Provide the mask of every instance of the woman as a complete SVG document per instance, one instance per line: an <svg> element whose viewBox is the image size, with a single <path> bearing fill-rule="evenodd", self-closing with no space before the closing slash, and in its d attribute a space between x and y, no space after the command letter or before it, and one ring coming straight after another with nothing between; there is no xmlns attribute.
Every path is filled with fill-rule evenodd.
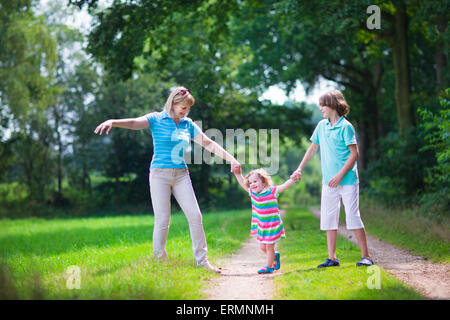
<svg viewBox="0 0 450 320"><path fill-rule="evenodd" d="M101 135L105 130L108 135L112 127L116 127L137 130L149 127L152 133L154 148L154 154L151 162L149 178L151 198L154 212L153 251L154 257L158 259L167 259L167 253L165 248L169 229L170 213L170 201L172 192L188 220L193 247L194 258L197 266L202 266L211 271L219 273L219 269L212 267L207 258L207 245L202 223L202 215L197 202L184 158L184 151L189 145L191 139L209 151L232 163L233 167L240 166L236 159L215 142L208 138L194 122L187 116L195 100L190 91L183 87L177 87L170 94L162 112L154 112L137 118L121 119L111 119L101 123L93 133Z"/></svg>

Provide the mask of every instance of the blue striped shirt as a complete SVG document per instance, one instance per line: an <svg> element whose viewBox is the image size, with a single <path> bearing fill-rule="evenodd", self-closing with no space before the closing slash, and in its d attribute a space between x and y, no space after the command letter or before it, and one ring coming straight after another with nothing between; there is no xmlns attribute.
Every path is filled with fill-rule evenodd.
<svg viewBox="0 0 450 320"><path fill-rule="evenodd" d="M146 115L153 138L154 153L150 168L174 168L183 169L187 167L184 157L184 152L190 145L190 140L196 137L201 131L198 125L193 122L190 118L186 117L182 118L178 124L164 111L160 112L154 112Z"/></svg>

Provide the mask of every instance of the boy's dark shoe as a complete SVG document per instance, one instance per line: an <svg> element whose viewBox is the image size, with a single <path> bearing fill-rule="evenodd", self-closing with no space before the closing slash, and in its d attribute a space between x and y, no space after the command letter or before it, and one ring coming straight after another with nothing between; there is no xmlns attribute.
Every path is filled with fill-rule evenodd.
<svg viewBox="0 0 450 320"><path fill-rule="evenodd" d="M356 266L369 266L374 265L374 263L372 259L370 258L365 257L361 259L362 260L358 262L357 261Z"/></svg>
<svg viewBox="0 0 450 320"><path fill-rule="evenodd" d="M318 268L329 267L333 267L340 266L339 261L339 259L336 260L332 260L327 258L324 263L321 264L317 266Z"/></svg>

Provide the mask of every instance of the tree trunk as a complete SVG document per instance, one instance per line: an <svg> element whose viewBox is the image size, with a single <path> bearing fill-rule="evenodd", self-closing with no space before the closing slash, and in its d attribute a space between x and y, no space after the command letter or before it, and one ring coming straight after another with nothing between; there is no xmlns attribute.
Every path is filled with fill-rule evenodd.
<svg viewBox="0 0 450 320"><path fill-rule="evenodd" d="M115 202L116 208L120 208L121 206L121 195L120 176L120 160L118 156L116 156L116 162L114 165L114 184Z"/></svg>
<svg viewBox="0 0 450 320"><path fill-rule="evenodd" d="M375 125L374 138L375 142L379 139L377 138L384 136L384 133L382 125L382 121L380 121L380 117L379 108L378 108L382 93L381 90L382 88L381 83L383 72L382 64L378 62L378 64L374 66L373 73L374 77L373 78L373 82L375 97L376 108L374 111L374 116L376 121Z"/></svg>
<svg viewBox="0 0 450 320"><path fill-rule="evenodd" d="M442 77L442 72L447 64L447 59L444 53L443 48L443 42L442 38L445 32L446 26L446 20L444 16L438 16L435 21L436 21L437 28L439 32L438 40L436 46L435 60L436 64L436 80L438 89L444 89L444 85Z"/></svg>
<svg viewBox="0 0 450 320"><path fill-rule="evenodd" d="M58 149L58 160L57 169L58 189L58 193L60 197L62 194L62 154L63 150L62 149L63 147L61 135L58 129L57 133Z"/></svg>
<svg viewBox="0 0 450 320"><path fill-rule="evenodd" d="M414 114L409 100L410 92L410 79L407 30L408 26L408 20L406 10L406 6L403 2L396 5L394 25L394 35L392 43L393 62L395 75L395 98L397 110L397 115L399 124L400 132L405 133L410 127L414 126Z"/></svg>
<svg viewBox="0 0 450 320"><path fill-rule="evenodd" d="M361 124L359 128L358 127L359 137L359 150L360 156L358 160L358 167L362 169L366 169L367 168L368 160L368 154L369 146L367 128L368 122L364 119L364 115L362 120L361 118L359 122Z"/></svg>

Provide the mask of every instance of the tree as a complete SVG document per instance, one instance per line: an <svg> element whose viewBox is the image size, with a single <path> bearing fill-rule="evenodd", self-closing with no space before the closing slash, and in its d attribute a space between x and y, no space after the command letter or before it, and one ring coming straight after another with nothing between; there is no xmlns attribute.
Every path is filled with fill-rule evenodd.
<svg viewBox="0 0 450 320"><path fill-rule="evenodd" d="M153 151L150 132L143 130L139 131L115 129L107 136L98 137L93 134L94 127L107 119L137 117L155 111L160 111L165 101L166 93L170 84L155 80L155 76L138 74L132 79L124 81L113 81L106 76L100 85L94 99L86 113L86 117L80 125L78 133L90 137L89 146L90 151L81 156L95 159L95 165L91 167L91 172L94 170L111 179L113 183L105 183L102 187L106 189L103 194L110 192L113 197L114 205L119 208L123 203L122 199L126 199L130 203L142 203L148 201L148 170ZM88 126L86 120L91 119Z"/></svg>
<svg viewBox="0 0 450 320"><path fill-rule="evenodd" d="M43 203L53 172L52 138L44 113L48 105L52 103L57 93L57 89L51 82L57 59L55 41L50 34L43 17L36 17L33 12L31 0L21 1L2 1L0 5L0 67L0 102L2 111L0 113L0 163L8 165L8 169L12 171L3 177L14 176L24 182L28 190L29 198L34 202Z"/></svg>
<svg viewBox="0 0 450 320"><path fill-rule="evenodd" d="M237 81L237 68L247 53L229 39L228 21L238 7L236 1L223 1L219 3L206 1L196 2L185 2L181 5L178 1L143 1L139 3L115 3L110 7L97 15L99 23L89 36L89 51L104 64L106 70L116 77L128 78L133 75L133 69L146 73L158 74L161 81L184 85L192 91L197 102L189 114L193 119L202 121L204 130L214 128L224 132L228 128L280 128L282 122L281 136L297 137L310 129L307 113L301 108L276 107L258 101L256 93L246 92ZM191 167L192 173L199 169L200 175L193 174L194 184L199 186L199 193L205 196L205 202L209 201L209 188L212 181L209 165L203 164L199 168ZM88 4L95 8L96 1L76 1L78 5Z"/></svg>
<svg viewBox="0 0 450 320"><path fill-rule="evenodd" d="M240 68L240 80L245 86L261 90L276 84L284 86L287 91L293 90L298 80L308 90L314 87L321 77L335 82L345 89L345 94L351 105L350 119L355 119L360 137L361 163L365 168L369 160L369 149L376 147L376 141L385 131L389 124L384 125L381 116L380 97L384 71L389 63L383 54L383 49L372 45L368 46L366 42L356 40L365 37L369 42L371 34L363 35L353 26L356 22L343 11L334 12L335 7L327 2L302 3L295 1L253 1L242 7L232 23L234 38L241 45L248 47L250 52Z"/></svg>
<svg viewBox="0 0 450 320"><path fill-rule="evenodd" d="M51 37L42 17L34 16L31 6L33 0L25 0L21 1L2 1L0 5L0 58L0 102L3 110L0 114L1 120L0 125L4 128L8 128L12 125L11 121L15 121L22 128L24 127L29 115L36 109L43 110L52 100L54 96L50 81L54 71L57 58L55 40Z"/></svg>
<svg viewBox="0 0 450 320"><path fill-rule="evenodd" d="M83 37L80 32L66 25L64 20L71 14L69 7L64 8L61 3L49 3L44 13L46 20L46 24L52 37L54 38L57 44L57 49L58 59L54 76L53 86L56 88L55 93L56 97L48 107L47 116L54 133L54 137L57 150L56 168L57 182L57 190L52 201L59 202L64 202L62 192L63 168L63 157L67 147L68 143L65 138L69 132L68 113L73 110L73 101L69 97L72 91L81 85L70 81L73 76L75 65L81 63L87 58L76 49L82 47ZM79 99L84 99L89 90L80 93Z"/></svg>

